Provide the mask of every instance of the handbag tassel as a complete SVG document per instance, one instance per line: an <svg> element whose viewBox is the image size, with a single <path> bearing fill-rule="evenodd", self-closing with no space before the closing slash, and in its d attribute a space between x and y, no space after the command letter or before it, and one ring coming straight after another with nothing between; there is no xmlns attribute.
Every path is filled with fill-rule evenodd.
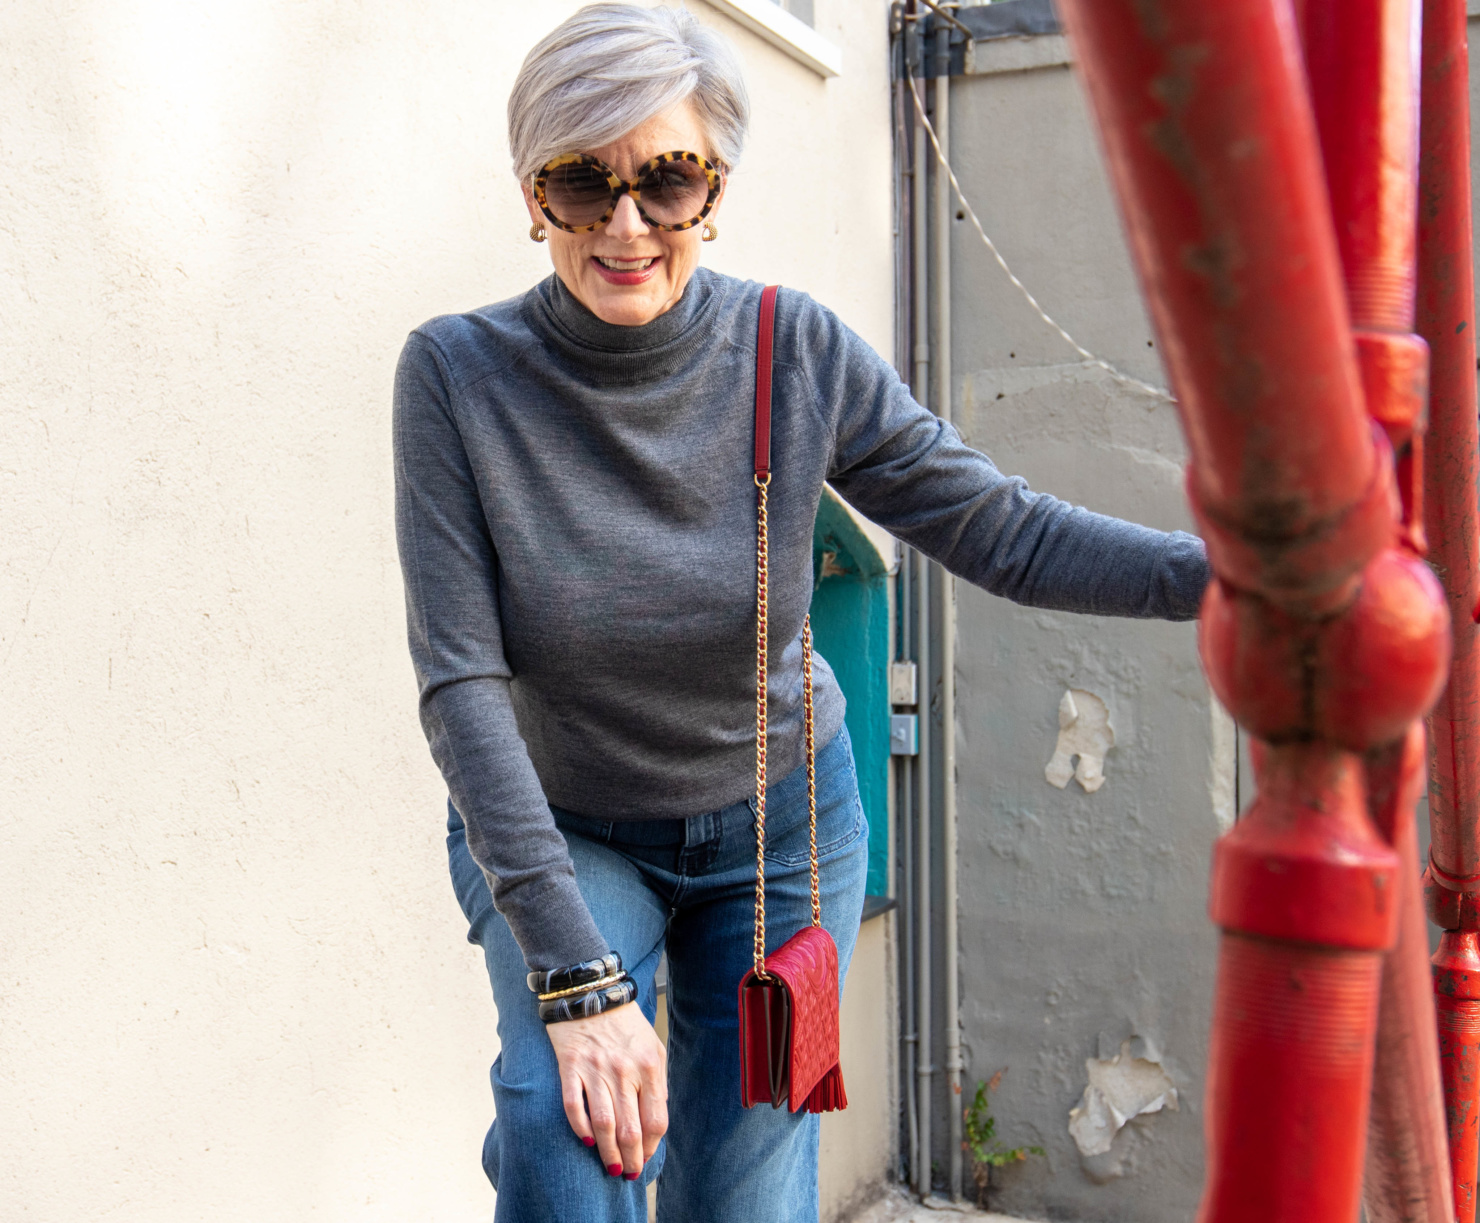
<svg viewBox="0 0 1480 1223"><path fill-rule="evenodd" d="M804 1106L807 1112L818 1113L847 1109L847 1101L840 1064L835 1064L823 1077L808 1095Z"/></svg>

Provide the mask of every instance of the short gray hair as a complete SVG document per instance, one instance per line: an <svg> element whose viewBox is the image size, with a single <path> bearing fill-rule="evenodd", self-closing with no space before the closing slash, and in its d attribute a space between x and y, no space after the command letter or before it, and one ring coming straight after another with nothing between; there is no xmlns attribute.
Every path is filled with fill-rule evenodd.
<svg viewBox="0 0 1480 1223"><path fill-rule="evenodd" d="M554 156L603 146L686 99L691 99L709 142L708 156L733 168L741 155L749 117L749 101L737 57L725 38L702 26L688 10L609 2L586 5L558 26L529 52L513 85L508 104L509 139L515 175L523 182Z"/></svg>

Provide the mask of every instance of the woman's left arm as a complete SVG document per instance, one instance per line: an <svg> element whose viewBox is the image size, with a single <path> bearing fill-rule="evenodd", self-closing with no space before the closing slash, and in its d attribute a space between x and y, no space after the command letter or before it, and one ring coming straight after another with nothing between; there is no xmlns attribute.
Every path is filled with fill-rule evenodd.
<svg viewBox="0 0 1480 1223"><path fill-rule="evenodd" d="M1211 574L1202 540L1184 532L1163 532L1092 512L1030 489L1021 477L1004 476L988 457L966 446L955 429L916 403L891 366L829 312L808 301L796 318L798 348L834 444L828 479L837 492L868 517L959 576L991 592L1028 606L1119 616L1184 620L1195 618Z"/></svg>

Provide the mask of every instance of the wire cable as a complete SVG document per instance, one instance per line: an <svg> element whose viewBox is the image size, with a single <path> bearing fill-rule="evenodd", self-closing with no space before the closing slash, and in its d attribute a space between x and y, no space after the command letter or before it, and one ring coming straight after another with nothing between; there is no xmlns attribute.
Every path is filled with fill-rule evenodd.
<svg viewBox="0 0 1480 1223"><path fill-rule="evenodd" d="M906 77L917 114L933 146L938 163L948 178L956 198L981 239L1001 269L1042 321L1055 331L1081 358L1083 363L1099 368L1118 382L1141 393L1166 402L1175 403L1175 397L1165 390L1127 374L1085 348L1062 326L1046 312L1034 296L1012 270L992 240L987 234L970 203L966 198L952 168L943 155L937 135L926 113L913 75L907 73Z"/></svg>

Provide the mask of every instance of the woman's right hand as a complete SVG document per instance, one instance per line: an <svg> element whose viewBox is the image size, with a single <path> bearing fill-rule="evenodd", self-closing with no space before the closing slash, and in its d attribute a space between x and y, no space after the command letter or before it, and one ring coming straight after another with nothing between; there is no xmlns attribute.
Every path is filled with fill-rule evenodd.
<svg viewBox="0 0 1480 1223"><path fill-rule="evenodd" d="M588 1145L596 1146L609 1173L635 1180L667 1129L666 1051L637 1003L629 1003L590 1017L551 1024L546 1027L559 1064L564 1109L573 1131Z"/></svg>

